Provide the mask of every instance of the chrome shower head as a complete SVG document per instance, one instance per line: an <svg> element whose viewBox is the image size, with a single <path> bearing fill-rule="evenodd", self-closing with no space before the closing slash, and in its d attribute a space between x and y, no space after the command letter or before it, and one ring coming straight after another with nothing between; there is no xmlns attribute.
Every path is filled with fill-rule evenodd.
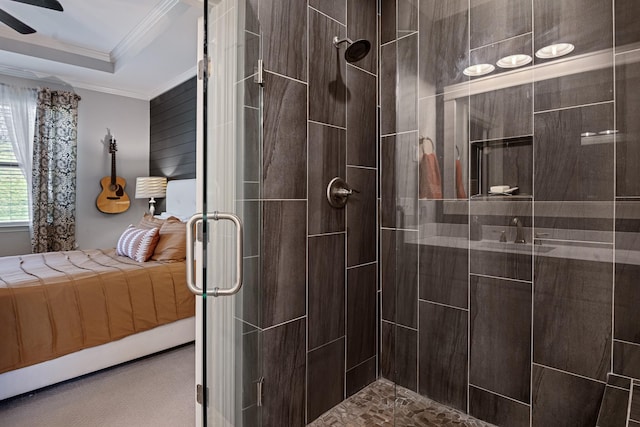
<svg viewBox="0 0 640 427"><path fill-rule="evenodd" d="M346 42L348 46L345 52L345 58L347 62L351 63L356 62L364 58L369 52L371 48L371 44L368 40L360 39L353 41L349 38L339 39L336 35L333 40L333 44L337 49L341 43Z"/></svg>

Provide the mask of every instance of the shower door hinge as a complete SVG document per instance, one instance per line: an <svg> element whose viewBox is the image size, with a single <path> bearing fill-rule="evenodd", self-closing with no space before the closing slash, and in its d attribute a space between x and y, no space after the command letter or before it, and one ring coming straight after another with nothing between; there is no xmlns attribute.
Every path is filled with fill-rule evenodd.
<svg viewBox="0 0 640 427"><path fill-rule="evenodd" d="M201 384L197 384L196 389L196 397L197 403L201 405L206 401L208 407L208 388L205 389Z"/></svg>
<svg viewBox="0 0 640 427"><path fill-rule="evenodd" d="M255 83L261 86L264 86L264 67L263 60L259 59L257 62L257 66L255 70L254 83Z"/></svg>
<svg viewBox="0 0 640 427"><path fill-rule="evenodd" d="M198 61L197 70L198 79L201 80L205 78L209 78L210 71L211 67L211 59L208 55L202 59Z"/></svg>
<svg viewBox="0 0 640 427"><path fill-rule="evenodd" d="M256 384L257 388L257 407L262 407L263 405L263 393L264 381L264 377L261 377L257 382Z"/></svg>

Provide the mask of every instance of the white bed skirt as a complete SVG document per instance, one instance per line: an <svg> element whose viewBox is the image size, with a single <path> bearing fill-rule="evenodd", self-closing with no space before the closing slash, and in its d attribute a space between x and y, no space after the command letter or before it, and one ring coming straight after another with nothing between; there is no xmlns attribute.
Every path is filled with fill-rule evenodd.
<svg viewBox="0 0 640 427"><path fill-rule="evenodd" d="M147 331L128 336L119 340L89 348L41 363L0 374L0 400L19 395L83 375L193 341L195 337L195 317L190 317L157 327Z"/></svg>

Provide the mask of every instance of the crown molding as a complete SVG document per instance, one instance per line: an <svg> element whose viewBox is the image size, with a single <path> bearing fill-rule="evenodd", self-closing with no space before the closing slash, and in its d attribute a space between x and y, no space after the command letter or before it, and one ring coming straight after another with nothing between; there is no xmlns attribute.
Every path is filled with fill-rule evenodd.
<svg viewBox="0 0 640 427"><path fill-rule="evenodd" d="M138 43L144 40L146 35L153 30L172 9L182 1L179 0L163 0L154 7L141 22L122 39L114 48L109 55L114 63L126 56L128 52L136 47Z"/></svg>
<svg viewBox="0 0 640 427"><path fill-rule="evenodd" d="M138 25L134 28L109 52L105 52L58 41L38 34L20 35L9 29L0 27L0 50L31 57L113 74L117 71L118 60L123 60L127 56L133 56L138 52L151 40L164 30L168 21L192 8L202 7L202 0L162 0L148 13ZM70 77L64 73L53 76L44 75L39 72L0 64L0 74L12 77L31 80L36 84L66 86L148 101L196 75L196 65L179 75L151 90L121 89L108 85L88 83L81 77Z"/></svg>
<svg viewBox="0 0 640 427"><path fill-rule="evenodd" d="M76 81L65 77L49 76L45 76L37 72L0 65L0 80L2 80L2 76L24 80L32 81L34 86L41 86L52 85L56 88L64 88L67 90L83 89L125 97L143 100L151 100L150 94L135 91L131 91Z"/></svg>
<svg viewBox="0 0 640 427"><path fill-rule="evenodd" d="M159 3L145 16L143 20L120 41L110 53L62 42L39 34L21 35L7 28L0 27L0 43L1 49L19 54L40 58L105 72L114 73L116 62L141 44L154 29L177 5L182 4L185 8L190 6L180 0L164 0Z"/></svg>
<svg viewBox="0 0 640 427"><path fill-rule="evenodd" d="M112 62L110 53L66 43L42 36L38 33L26 35L19 34L14 31L4 27L0 27L0 39L9 42L16 42L26 46L38 47L67 53L93 59L104 62ZM3 42L1 50L7 50ZM15 52L28 55L30 53L19 52Z"/></svg>

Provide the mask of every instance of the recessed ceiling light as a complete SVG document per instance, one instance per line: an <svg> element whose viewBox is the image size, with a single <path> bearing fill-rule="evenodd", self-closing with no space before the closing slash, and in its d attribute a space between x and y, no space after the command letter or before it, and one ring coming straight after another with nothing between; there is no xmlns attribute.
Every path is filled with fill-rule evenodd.
<svg viewBox="0 0 640 427"><path fill-rule="evenodd" d="M498 61L496 65L502 68L514 68L522 66L528 64L532 61L532 57L528 55L524 54L514 54L516 55L511 55L504 57Z"/></svg>
<svg viewBox="0 0 640 427"><path fill-rule="evenodd" d="M598 133L594 132L586 131L588 132L581 133L581 137L590 137L598 135L596 134Z"/></svg>
<svg viewBox="0 0 640 427"><path fill-rule="evenodd" d="M557 43L542 48L537 51L535 55L539 58L544 59L548 59L563 56L568 54L574 50L574 45L569 43Z"/></svg>
<svg viewBox="0 0 640 427"><path fill-rule="evenodd" d="M618 133L618 130L614 130L616 129L612 130L608 130L600 131L599 134L602 135L610 135Z"/></svg>
<svg viewBox="0 0 640 427"><path fill-rule="evenodd" d="M494 71L495 67L490 64L477 64L466 68L463 73L468 76L480 76L485 75Z"/></svg>

